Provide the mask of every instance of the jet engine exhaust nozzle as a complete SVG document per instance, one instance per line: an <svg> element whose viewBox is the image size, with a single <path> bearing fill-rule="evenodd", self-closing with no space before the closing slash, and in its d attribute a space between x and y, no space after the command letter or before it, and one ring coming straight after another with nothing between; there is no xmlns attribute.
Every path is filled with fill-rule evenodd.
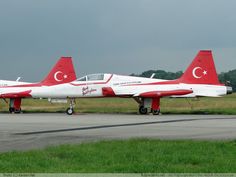
<svg viewBox="0 0 236 177"><path fill-rule="evenodd" d="M227 94L232 94L233 92L233 91L232 87L228 86L226 87L227 89Z"/></svg>

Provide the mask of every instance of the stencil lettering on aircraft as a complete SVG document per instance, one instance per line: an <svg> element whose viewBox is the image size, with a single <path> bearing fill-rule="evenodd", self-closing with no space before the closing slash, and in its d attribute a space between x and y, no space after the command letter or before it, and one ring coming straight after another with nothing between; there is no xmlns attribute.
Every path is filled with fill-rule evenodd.
<svg viewBox="0 0 236 177"><path fill-rule="evenodd" d="M83 87L82 90L83 97L85 95L92 94L90 93L95 92L98 90L96 89L89 88L87 85L87 87Z"/></svg>

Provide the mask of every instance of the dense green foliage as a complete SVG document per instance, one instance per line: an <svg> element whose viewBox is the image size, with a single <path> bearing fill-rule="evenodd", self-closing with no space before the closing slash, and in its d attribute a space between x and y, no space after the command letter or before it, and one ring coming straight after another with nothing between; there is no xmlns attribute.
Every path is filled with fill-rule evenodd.
<svg viewBox="0 0 236 177"><path fill-rule="evenodd" d="M234 92L236 92L236 69L228 72L224 72L220 74L219 75L219 80L223 83L227 83L225 82L230 81L230 84L233 88Z"/></svg>
<svg viewBox="0 0 236 177"><path fill-rule="evenodd" d="M135 75L137 74L131 74L134 76L147 77L147 78L151 77L154 72L155 74L154 78L161 79L171 80L179 78L183 73L182 71L174 72L167 72L163 70L150 70L146 71L141 74Z"/></svg>
<svg viewBox="0 0 236 177"><path fill-rule="evenodd" d="M43 172L52 173L54 172L71 173L75 172L86 173L96 172L99 173L163 173L167 172L172 173L214 173L236 173L236 160L235 156L236 152L236 142L234 141L229 142L185 141L164 141L156 140L141 139L137 140L108 141L75 145L66 145L55 147L51 147L44 150L36 150L25 152L13 152L0 154L0 172L24 172L31 173Z"/></svg>
<svg viewBox="0 0 236 177"><path fill-rule="evenodd" d="M179 78L183 73L182 71L174 72L169 72L162 70L149 70L147 71L146 71L141 74L135 75L137 74L131 74L134 76L147 77L151 77L151 76L154 72L155 74L154 78L170 80L173 80ZM223 72L218 75L219 79L221 83L225 83L229 81L231 86L233 87L234 93L236 90L236 69L228 72Z"/></svg>

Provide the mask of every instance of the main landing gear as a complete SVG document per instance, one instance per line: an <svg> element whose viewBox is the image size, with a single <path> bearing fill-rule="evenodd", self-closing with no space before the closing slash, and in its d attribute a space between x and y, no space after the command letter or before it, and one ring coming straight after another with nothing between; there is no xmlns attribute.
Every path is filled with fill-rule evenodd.
<svg viewBox="0 0 236 177"><path fill-rule="evenodd" d="M140 106L139 109L139 113L143 115L147 114L148 112L148 108L143 107L145 106Z"/></svg>
<svg viewBox="0 0 236 177"><path fill-rule="evenodd" d="M15 99L10 99L9 107L9 111L10 113L14 113L18 114L21 113L21 98L17 98Z"/></svg>
<svg viewBox="0 0 236 177"><path fill-rule="evenodd" d="M159 115L160 113L160 109L156 110L152 110L152 114L155 115Z"/></svg>
<svg viewBox="0 0 236 177"><path fill-rule="evenodd" d="M148 108L143 107L145 106L140 106L139 108L139 112L141 115L145 115L149 113L148 110ZM157 109L155 110L151 109L150 112L151 113L154 115L159 115L161 111L159 110L161 109Z"/></svg>
<svg viewBox="0 0 236 177"><path fill-rule="evenodd" d="M75 100L76 99L70 99L70 107L66 109L68 110L66 110L67 115L73 115L74 114Z"/></svg>
<svg viewBox="0 0 236 177"><path fill-rule="evenodd" d="M139 113L142 115L146 115L150 113L152 113L154 115L159 115L161 111L160 110L160 98L135 98L135 100L139 105Z"/></svg>
<svg viewBox="0 0 236 177"><path fill-rule="evenodd" d="M17 108L10 107L9 110L10 113L14 113L18 114L21 113L21 108L19 109L15 109Z"/></svg>

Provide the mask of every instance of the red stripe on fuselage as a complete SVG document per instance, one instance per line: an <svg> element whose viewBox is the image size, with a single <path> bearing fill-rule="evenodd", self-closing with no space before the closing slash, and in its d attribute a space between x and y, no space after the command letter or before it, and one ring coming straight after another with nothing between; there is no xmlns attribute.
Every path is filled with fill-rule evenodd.
<svg viewBox="0 0 236 177"><path fill-rule="evenodd" d="M180 81L178 78L177 80L173 80L160 82L146 83L137 84L123 85L121 86L138 86L153 85L166 85L177 84L181 84L179 83L186 84L184 82L180 82ZM217 86L226 86L223 84L214 84ZM206 85L204 84L196 84L199 85ZM191 83L194 84L196 83ZM208 84L211 85L213 84Z"/></svg>
<svg viewBox="0 0 236 177"><path fill-rule="evenodd" d="M158 82L146 83L134 84L124 85L121 86L136 86L151 85L166 85L175 84L179 84L179 81L177 80L173 80L169 81Z"/></svg>

